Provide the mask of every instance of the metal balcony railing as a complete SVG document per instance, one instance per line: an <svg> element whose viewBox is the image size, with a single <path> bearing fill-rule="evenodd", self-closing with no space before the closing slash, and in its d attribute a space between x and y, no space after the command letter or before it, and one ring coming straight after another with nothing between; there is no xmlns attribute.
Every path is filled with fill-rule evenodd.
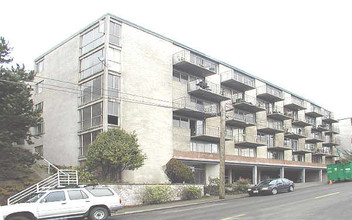
<svg viewBox="0 0 352 220"><path fill-rule="evenodd" d="M231 70L221 73L221 82L223 82L229 80L234 80L241 83L253 88L255 88L255 80L252 78L238 72L233 70Z"/></svg>
<svg viewBox="0 0 352 220"><path fill-rule="evenodd" d="M245 94L244 96L242 93L232 94L232 102L234 103L238 103L245 102L251 104L260 108L265 109L265 105L264 103L259 101L254 97Z"/></svg>
<svg viewBox="0 0 352 220"><path fill-rule="evenodd" d="M216 114L219 112L218 109L218 105L216 104L201 104L193 102L192 102L190 98L186 97L180 99L174 100L173 104L173 108L179 109L182 108L191 109L189 110L197 111L208 114Z"/></svg>
<svg viewBox="0 0 352 220"><path fill-rule="evenodd" d="M280 114L284 114L284 108L280 106L275 106L277 105L273 106L272 108L266 108L267 115L268 114L276 114L276 113Z"/></svg>
<svg viewBox="0 0 352 220"><path fill-rule="evenodd" d="M240 111L236 110L231 112L230 112L226 114L226 118L229 120L237 120L254 124L256 123L254 114L246 114Z"/></svg>
<svg viewBox="0 0 352 220"><path fill-rule="evenodd" d="M284 105L295 105L301 108L306 108L305 105L305 104L304 100L301 99L294 96L289 97L285 98Z"/></svg>
<svg viewBox="0 0 352 220"><path fill-rule="evenodd" d="M199 125L198 127L197 125L195 132L191 135L194 136L198 136L203 135L216 137L220 137L220 128L218 127L209 126L205 126Z"/></svg>
<svg viewBox="0 0 352 220"><path fill-rule="evenodd" d="M205 69L210 71L214 73L217 73L218 68L218 64L202 57L190 52L191 51L183 50L173 55L173 63L174 65L181 62L188 62L193 64L197 66Z"/></svg>
<svg viewBox="0 0 352 220"><path fill-rule="evenodd" d="M270 128L278 130L284 130L283 125L284 124L280 123L267 122L267 127Z"/></svg>
<svg viewBox="0 0 352 220"><path fill-rule="evenodd" d="M197 79L197 80L189 82L188 85L188 92L194 91L200 89L208 91L216 94L225 96L226 95L222 92L221 87L219 84L211 83L213 82L206 81L199 79Z"/></svg>
<svg viewBox="0 0 352 220"><path fill-rule="evenodd" d="M280 90L276 88L272 87L268 85L263 85L265 86L258 87L257 90L257 95L265 94L269 94L283 100L284 99L283 92Z"/></svg>
<svg viewBox="0 0 352 220"><path fill-rule="evenodd" d="M295 127L291 127L289 128L285 128L285 132L288 133L290 133L302 136L307 136L307 135L304 129Z"/></svg>
<svg viewBox="0 0 352 220"><path fill-rule="evenodd" d="M323 140L322 135L319 133L311 133L311 134L308 138L314 139Z"/></svg>

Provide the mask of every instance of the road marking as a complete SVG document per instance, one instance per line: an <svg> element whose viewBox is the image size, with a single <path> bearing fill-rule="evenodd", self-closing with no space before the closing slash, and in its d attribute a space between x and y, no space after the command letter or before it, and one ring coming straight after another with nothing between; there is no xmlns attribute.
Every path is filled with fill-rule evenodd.
<svg viewBox="0 0 352 220"><path fill-rule="evenodd" d="M334 192L336 193L332 193L320 196L314 198L317 199L318 199L330 196L341 193L339 192Z"/></svg>
<svg viewBox="0 0 352 220"><path fill-rule="evenodd" d="M221 219L222 220L230 220L240 217L244 216L246 214L241 214L234 216Z"/></svg>

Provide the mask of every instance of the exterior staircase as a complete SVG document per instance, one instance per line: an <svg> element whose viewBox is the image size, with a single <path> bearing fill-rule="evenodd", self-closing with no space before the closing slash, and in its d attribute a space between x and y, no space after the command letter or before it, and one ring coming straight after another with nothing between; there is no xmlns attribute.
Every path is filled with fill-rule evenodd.
<svg viewBox="0 0 352 220"><path fill-rule="evenodd" d="M57 172L56 173L48 177L24 190L8 198L7 203L8 205L13 204L20 202L25 198L37 192L50 189L57 187L62 187L72 185L78 185L78 174L76 170L62 170L57 167L53 164L51 163L47 160L43 158L43 161L47 163L48 167L48 173L50 173L52 168L53 169Z"/></svg>

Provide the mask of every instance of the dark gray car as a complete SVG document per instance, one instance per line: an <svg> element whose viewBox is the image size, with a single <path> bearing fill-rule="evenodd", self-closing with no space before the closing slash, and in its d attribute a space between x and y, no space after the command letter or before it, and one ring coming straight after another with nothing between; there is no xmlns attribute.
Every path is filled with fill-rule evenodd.
<svg viewBox="0 0 352 220"><path fill-rule="evenodd" d="M294 191L294 182L285 178L280 178L276 179L269 179L262 181L258 184L248 189L248 192L249 196L264 194L272 194L274 195L278 193L285 192L290 192Z"/></svg>

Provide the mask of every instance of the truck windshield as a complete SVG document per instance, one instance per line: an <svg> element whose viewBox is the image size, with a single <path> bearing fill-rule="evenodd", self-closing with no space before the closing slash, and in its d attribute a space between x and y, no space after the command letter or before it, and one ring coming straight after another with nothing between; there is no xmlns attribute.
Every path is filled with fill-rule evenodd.
<svg viewBox="0 0 352 220"><path fill-rule="evenodd" d="M29 196L25 199L24 200L25 203L33 203L37 201L46 193L43 192L39 192L41 193L37 193Z"/></svg>

